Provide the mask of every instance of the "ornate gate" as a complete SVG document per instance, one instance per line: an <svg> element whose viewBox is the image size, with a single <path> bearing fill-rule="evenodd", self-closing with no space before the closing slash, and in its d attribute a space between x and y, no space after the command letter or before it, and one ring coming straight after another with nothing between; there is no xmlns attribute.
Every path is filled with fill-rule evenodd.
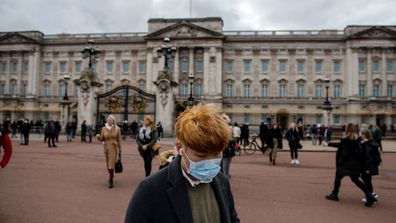
<svg viewBox="0 0 396 223"><path fill-rule="evenodd" d="M97 95L96 99L97 101L97 109L96 123L105 123L105 117L110 114L114 115L118 121L123 120L121 121L129 120L127 121L140 119L143 115L151 115L155 118L156 97L154 94L150 94L134 86L128 85L121 85L105 93Z"/></svg>

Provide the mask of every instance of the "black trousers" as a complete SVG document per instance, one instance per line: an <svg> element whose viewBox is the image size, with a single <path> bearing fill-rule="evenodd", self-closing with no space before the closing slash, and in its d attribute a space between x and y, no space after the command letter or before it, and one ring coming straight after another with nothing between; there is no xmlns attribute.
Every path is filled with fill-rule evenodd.
<svg viewBox="0 0 396 223"><path fill-rule="evenodd" d="M144 165L146 177L150 175L151 174L152 164L153 155L151 150L147 149L149 150L143 151L142 156L144 161Z"/></svg>
<svg viewBox="0 0 396 223"><path fill-rule="evenodd" d="M29 144L29 133L24 133L24 144L27 145Z"/></svg>
<svg viewBox="0 0 396 223"><path fill-rule="evenodd" d="M298 149L296 148L290 147L291 160L292 159L298 159Z"/></svg>
<svg viewBox="0 0 396 223"><path fill-rule="evenodd" d="M366 186L363 182L359 180L359 176L357 175L355 176L350 176L350 178L355 185L360 189L361 189L366 196L366 197L370 197L371 195L368 190ZM333 194L338 195L341 184L341 181L344 176L339 173L339 171L336 171L336 174L334 183Z"/></svg>
<svg viewBox="0 0 396 223"><path fill-rule="evenodd" d="M52 147L55 146L55 136L53 135L49 135L48 138L48 147ZM52 146L51 144L52 141Z"/></svg>
<svg viewBox="0 0 396 223"><path fill-rule="evenodd" d="M363 181L366 186L369 193L372 194L373 192L372 177L373 176L369 173L364 173L366 172L362 173L361 177Z"/></svg>
<svg viewBox="0 0 396 223"><path fill-rule="evenodd" d="M86 133L82 133L81 136L81 142L87 142L86 139Z"/></svg>

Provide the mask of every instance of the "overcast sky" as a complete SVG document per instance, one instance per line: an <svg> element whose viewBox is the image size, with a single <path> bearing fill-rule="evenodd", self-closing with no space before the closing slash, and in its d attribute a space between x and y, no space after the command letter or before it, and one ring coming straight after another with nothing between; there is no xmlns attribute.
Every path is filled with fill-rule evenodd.
<svg viewBox="0 0 396 223"><path fill-rule="evenodd" d="M190 18L190 0L0 0L0 31L38 30L46 34L69 33L132 32L147 32L147 22L149 18ZM343 29L348 25L360 25L364 24L375 25L396 25L396 0L390 0L263 0L192 0L192 17L222 17L224 24L224 30L291 30Z"/></svg>

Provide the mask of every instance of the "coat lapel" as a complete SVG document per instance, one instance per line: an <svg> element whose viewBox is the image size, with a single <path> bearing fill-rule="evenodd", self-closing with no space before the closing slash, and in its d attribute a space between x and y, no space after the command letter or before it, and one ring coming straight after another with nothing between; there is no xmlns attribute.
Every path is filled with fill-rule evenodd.
<svg viewBox="0 0 396 223"><path fill-rule="evenodd" d="M215 195L216 196L220 212L221 218L221 223L230 222L230 217L228 207L227 209L226 198L224 197L227 193L227 191L224 185L225 184L222 184L219 178L219 176L216 176L213 180L212 184Z"/></svg>
<svg viewBox="0 0 396 223"><path fill-rule="evenodd" d="M168 177L167 181L171 185L167 191L168 195L168 198L174 209L180 222L193 222L191 210L186 188L186 184L183 176L181 170L181 160L180 156L177 156L174 161L171 162L168 169Z"/></svg>

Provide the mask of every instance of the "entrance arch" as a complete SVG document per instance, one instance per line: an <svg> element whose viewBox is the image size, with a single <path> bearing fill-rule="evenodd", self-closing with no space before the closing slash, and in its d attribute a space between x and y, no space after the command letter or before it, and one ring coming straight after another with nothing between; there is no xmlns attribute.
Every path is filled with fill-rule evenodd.
<svg viewBox="0 0 396 223"><path fill-rule="evenodd" d="M280 125L284 131L285 130L288 129L289 123L289 113L287 109L281 108L283 109L279 109L276 114L276 118L278 125Z"/></svg>

